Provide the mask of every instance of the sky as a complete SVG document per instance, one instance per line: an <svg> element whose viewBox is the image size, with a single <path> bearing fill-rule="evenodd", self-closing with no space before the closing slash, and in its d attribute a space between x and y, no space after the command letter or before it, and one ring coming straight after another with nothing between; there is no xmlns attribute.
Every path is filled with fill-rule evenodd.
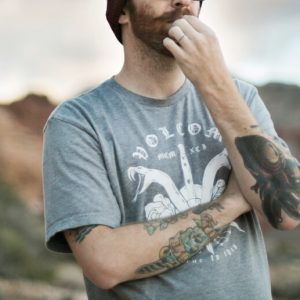
<svg viewBox="0 0 300 300"><path fill-rule="evenodd" d="M30 92L48 95L56 103L63 101L79 93L84 90L98 85L118 72L122 66L123 56L122 47L114 37L105 19L105 12L106 0L0 0L0 103L8 103ZM253 0L249 1L233 0L206 0L203 5L203 9L200 16L201 20L211 27L217 35L227 64L231 72L237 76L258 85L273 81L300 85L300 0ZM158 1L172 1L170 0L154 0Z"/></svg>

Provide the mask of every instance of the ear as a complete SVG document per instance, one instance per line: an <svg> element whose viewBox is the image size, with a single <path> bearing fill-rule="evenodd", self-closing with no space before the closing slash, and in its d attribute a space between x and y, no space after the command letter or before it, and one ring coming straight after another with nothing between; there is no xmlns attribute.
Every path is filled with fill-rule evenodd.
<svg viewBox="0 0 300 300"><path fill-rule="evenodd" d="M122 12L122 13L119 18L118 23L119 21L119 24L123 25L128 23L129 17L129 15L127 14L129 14L127 9L124 9Z"/></svg>

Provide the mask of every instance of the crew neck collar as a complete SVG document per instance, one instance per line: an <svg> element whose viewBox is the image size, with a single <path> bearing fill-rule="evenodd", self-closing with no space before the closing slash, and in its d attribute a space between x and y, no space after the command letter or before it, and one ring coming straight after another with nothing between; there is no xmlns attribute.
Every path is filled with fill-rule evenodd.
<svg viewBox="0 0 300 300"><path fill-rule="evenodd" d="M191 84L189 80L186 78L184 82L180 88L173 94L163 99L157 99L140 95L136 93L131 91L124 87L115 80L115 77L112 77L108 82L112 89L126 97L123 97L127 100L140 103L144 105L151 106L159 107L160 106L169 106L174 104L184 98L183 96L188 92Z"/></svg>

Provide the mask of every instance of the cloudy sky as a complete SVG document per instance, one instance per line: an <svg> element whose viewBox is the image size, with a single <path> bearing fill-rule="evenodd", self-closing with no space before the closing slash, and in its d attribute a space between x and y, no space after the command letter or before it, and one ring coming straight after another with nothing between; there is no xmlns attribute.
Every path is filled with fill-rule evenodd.
<svg viewBox="0 0 300 300"><path fill-rule="evenodd" d="M114 37L105 21L105 0L0 0L0 102L8 102L31 91L49 95L56 103L76 94L83 90L97 85L107 78L118 72L122 64L122 48ZM242 78L257 84L262 84L272 81L300 84L300 0L253 0L249 1L235 0L206 0L200 18L214 29L219 38L227 64L232 72ZM171 1L169 0L154 0L158 1Z"/></svg>

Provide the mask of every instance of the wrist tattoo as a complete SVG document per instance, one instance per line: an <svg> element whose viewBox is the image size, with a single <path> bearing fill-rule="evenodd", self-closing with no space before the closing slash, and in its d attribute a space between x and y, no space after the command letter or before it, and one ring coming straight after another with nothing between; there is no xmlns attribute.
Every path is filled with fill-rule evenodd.
<svg viewBox="0 0 300 300"><path fill-rule="evenodd" d="M245 166L256 180L256 184L250 188L259 195L262 202L262 208L270 223L277 229L282 221L282 210L291 218L300 220L300 169L296 161L293 157L288 157L276 144L264 137L257 135L238 137L235 141L237 148L243 159Z"/></svg>

